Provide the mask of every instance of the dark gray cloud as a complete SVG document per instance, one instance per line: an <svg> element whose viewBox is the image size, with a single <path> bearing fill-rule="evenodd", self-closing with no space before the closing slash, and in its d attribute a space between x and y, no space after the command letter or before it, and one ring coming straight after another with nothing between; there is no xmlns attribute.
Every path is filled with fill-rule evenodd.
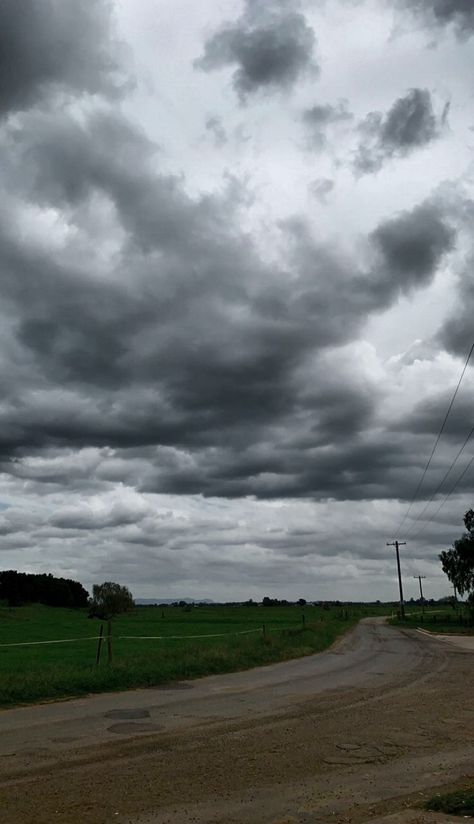
<svg viewBox="0 0 474 824"><path fill-rule="evenodd" d="M465 358L473 342L474 292L474 280L473 275L474 257L471 249L467 248L467 252L458 270L453 290L456 296L453 306L445 317L437 334L434 339L434 344ZM468 237L471 237L472 228L474 217L474 201L464 198L462 205L458 213L464 229ZM449 190L445 196L450 197Z"/></svg>
<svg viewBox="0 0 474 824"><path fill-rule="evenodd" d="M357 173L366 174L377 172L386 161L394 157L404 157L416 150L427 145L439 137L447 116L448 107L446 105L441 116L437 116L434 111L430 92L425 89L413 88L404 97L398 98L386 114L371 111L359 125L361 137L354 164Z"/></svg>
<svg viewBox="0 0 474 824"><path fill-rule="evenodd" d="M334 379L330 353L352 340L371 313L388 308L400 296L429 283L455 240L449 214L436 198L379 224L365 241L367 264L357 264L315 240L304 221L293 219L280 227L287 252L277 269L264 261L249 238L238 227L238 211L244 195L234 182L220 195L189 198L178 179L157 172L154 146L124 118L106 110L78 119L69 114L25 113L5 134L5 194L11 186L31 203L58 210L84 246L59 250L28 237L11 217L3 222L0 249L2 307L19 371L8 377L8 403L1 409L0 450L12 459L52 449L113 448L130 461L130 469L102 460L102 479L129 475L141 490L233 497L324 496L373 497L386 494L394 480L385 463L395 455L385 444L354 444L373 423L378 390L340 366ZM113 215L112 236L119 245L109 261L95 259L92 211L97 201ZM25 475L25 463L3 464L11 472ZM374 477L378 459L385 474Z"/></svg>
<svg viewBox="0 0 474 824"><path fill-rule="evenodd" d="M0 5L1 76L0 169L0 550L5 564L57 572L91 583L107 578L122 581L144 596L157 594L155 581L167 586L163 594L256 597L266 594L338 597L369 596L394 570L384 546L393 513L403 515L431 448L456 366L439 347L466 355L474 303L469 255L472 216L456 185L436 188L445 168L417 167L401 189L398 181L355 180L340 168L338 145L352 127L350 111L366 105L363 79L378 71L387 27L374 26L374 48L363 57L351 17L313 3L307 16L298 0L244 0L241 16L217 29L213 10L199 68L227 70L192 85L188 67L200 49L197 17L183 30L171 0L164 2L165 28L155 30L151 3L137 14L132 0L6 2ZM364 124L369 160L375 165L433 143L444 122L427 90L416 88L393 104L389 99ZM456 451L471 415L472 395L460 398L423 488L430 494ZM441 541L450 542L461 524L460 501L452 501L428 529L412 572L432 573L424 567ZM429 54L430 87L452 89L457 103L447 151L457 152L466 123L462 81L448 74L433 49ZM471 33L470 8L457 3L420 3L409 5L431 29L445 25ZM435 309L438 336L403 298L425 288L427 307L457 279L458 299L452 318ZM122 106L123 57L113 31L115 9L118 29L137 52L140 87ZM351 101L310 107L319 97L304 81L318 76L317 16L324 15L325 100L335 101L344 88ZM309 139L333 157L317 157L309 170L297 139L304 124ZM415 86L426 83L426 62L415 56L398 80ZM337 183L339 195L322 210L308 198L306 216L287 217L308 192L324 201ZM242 102L252 97L256 108L239 110L223 96L228 76ZM264 93L295 90L296 106L280 106L282 95L258 108ZM406 56L401 37L392 43L391 66ZM466 474L460 491L472 497L474 480ZM223 171L223 162L249 183L244 185ZM362 26L371 24L373 9L366 6ZM204 121L209 145L200 158ZM305 559L305 593L297 558ZM403 566L415 563L409 546ZM224 152L209 152L227 141Z"/></svg>
<svg viewBox="0 0 474 824"><path fill-rule="evenodd" d="M111 4L105 0L81 0L71 3L58 0L2 0L0 7L0 113L23 110L43 100L47 94L57 90L75 94L82 93L116 95L124 86L119 50L111 35Z"/></svg>
<svg viewBox="0 0 474 824"><path fill-rule="evenodd" d="M455 241L455 231L440 210L438 203L429 201L408 212L404 213L381 224L372 234L372 241L380 256L379 282L374 288L384 290L388 287L405 293L411 289L425 285L431 280L443 256L452 249Z"/></svg>
<svg viewBox="0 0 474 824"><path fill-rule="evenodd" d="M335 105L327 104L314 106L305 110L302 116L302 120L305 126L308 144L311 149L321 150L327 146L327 136L328 128L337 124L350 122L353 118L353 114L349 111L347 101L341 100Z"/></svg>
<svg viewBox="0 0 474 824"><path fill-rule="evenodd" d="M444 321L435 339L437 344L459 356L466 357L474 340L473 329L474 305L474 288L472 270L473 262L471 258L458 283L457 296L453 309Z"/></svg>
<svg viewBox="0 0 474 824"><path fill-rule="evenodd" d="M316 39L313 31L306 21L304 15L285 4L278 4L274 7L248 1L242 16L235 22L224 25L206 41L203 56L195 61L195 66L205 71L209 71L227 66L236 66L232 79L233 85L242 101L257 91L267 92L291 87L301 76L309 71L316 74L317 66L314 57Z"/></svg>
<svg viewBox="0 0 474 824"><path fill-rule="evenodd" d="M393 431L403 431L407 433L432 436L432 441L438 433L452 396L454 387L441 387L427 397L415 404L412 410L393 426ZM460 446L472 427L471 417L474 398L474 391L464 387L457 398L449 417L442 436L443 441L451 441Z"/></svg>
<svg viewBox="0 0 474 824"><path fill-rule="evenodd" d="M424 22L432 26L443 27L452 24L459 35L463 37L470 37L474 32L474 7L471 0L404 0L404 4L409 11L413 14L421 17Z"/></svg>

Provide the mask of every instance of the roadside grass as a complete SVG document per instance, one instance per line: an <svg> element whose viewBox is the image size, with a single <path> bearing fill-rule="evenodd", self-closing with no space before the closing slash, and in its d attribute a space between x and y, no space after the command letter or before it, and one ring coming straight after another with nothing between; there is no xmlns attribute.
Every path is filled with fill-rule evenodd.
<svg viewBox="0 0 474 824"><path fill-rule="evenodd" d="M396 626L403 626L409 628L415 628L420 627L433 633L460 634L466 634L470 635L474 634L474 624L468 608L460 607L454 611L451 607L445 610L435 609L426 609L424 614L419 610L406 615L405 621L397 617L391 618L390 623Z"/></svg>
<svg viewBox="0 0 474 824"><path fill-rule="evenodd" d="M437 811L460 816L470 817L474 817L474 787L467 790L454 792L442 795L437 795L427 801L425 805L426 810Z"/></svg>
<svg viewBox="0 0 474 824"><path fill-rule="evenodd" d="M0 707L97 692L152 686L176 680L246 669L322 651L366 615L383 615L384 607L304 607L196 607L189 609L174 607L141 607L113 621L113 664L107 664L107 650L104 642L100 666L94 666L98 641L86 639L99 633L100 621L88 619L87 612L34 605L0 611L0 644L8 644L74 638L84 639L77 642L39 646L0 647ZM154 640L119 637L126 636L165 636ZM252 634L235 634L254 629ZM201 638L188 637L194 635L209 636Z"/></svg>

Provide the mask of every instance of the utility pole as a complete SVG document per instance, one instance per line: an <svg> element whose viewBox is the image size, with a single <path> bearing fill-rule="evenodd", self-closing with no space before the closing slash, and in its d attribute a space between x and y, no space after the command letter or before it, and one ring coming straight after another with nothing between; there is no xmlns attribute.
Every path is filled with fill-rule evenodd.
<svg viewBox="0 0 474 824"><path fill-rule="evenodd" d="M395 546L396 550L396 554L398 575L399 588L400 598L400 615L403 621L405 618L405 614L403 593L401 573L400 565L399 550L399 546L406 545L406 542L399 542L397 539L393 542L387 542L386 546Z"/></svg>
<svg viewBox="0 0 474 824"><path fill-rule="evenodd" d="M414 575L413 577L417 579L418 579L419 583L420 595L422 607L422 612L424 615L424 603L425 605L423 594L421 581L426 578L426 576L418 575Z"/></svg>

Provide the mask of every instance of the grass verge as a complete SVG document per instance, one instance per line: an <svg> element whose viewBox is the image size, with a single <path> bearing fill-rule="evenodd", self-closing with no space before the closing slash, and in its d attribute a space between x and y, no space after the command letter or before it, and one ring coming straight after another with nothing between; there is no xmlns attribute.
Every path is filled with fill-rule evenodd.
<svg viewBox="0 0 474 824"><path fill-rule="evenodd" d="M474 787L463 791L457 791L442 795L437 795L427 801L425 805L426 810L443 812L448 814L471 817L474 817Z"/></svg>
<svg viewBox="0 0 474 824"><path fill-rule="evenodd" d="M114 622L114 659L112 664L107 664L105 648L99 667L94 664L97 643L86 638L97 633L98 625L75 611L36 607L3 612L3 631L0 635L0 642L79 637L84 640L73 644L0 648L0 706L4 707L92 693L153 686L172 681L240 670L307 655L325 650L342 634L353 627L368 611L333 609L326 611L314 607L305 610L306 619L302 626L302 611L295 608L268 610L253 608L196 609L189 613L176 608L139 610ZM196 640L175 637L200 633L210 636L214 632L227 633L223 638L206 637ZM161 635L160 641L123 638L128 635ZM235 634L258 626L258 631L251 635ZM265 637L261 631L263 618L266 624Z"/></svg>
<svg viewBox="0 0 474 824"><path fill-rule="evenodd" d="M415 629L419 627L436 634L449 634L470 635L474 634L474 624L471 613L466 609L457 611L450 610L443 611L439 610L422 613L418 611L412 614L407 614L403 621L397 617L390 620L390 623L395 626Z"/></svg>

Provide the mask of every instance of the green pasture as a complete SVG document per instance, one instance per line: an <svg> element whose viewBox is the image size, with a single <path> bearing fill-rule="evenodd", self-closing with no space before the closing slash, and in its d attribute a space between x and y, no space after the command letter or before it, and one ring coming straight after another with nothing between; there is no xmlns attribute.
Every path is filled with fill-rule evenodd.
<svg viewBox="0 0 474 824"><path fill-rule="evenodd" d="M467 605L463 604L458 604L457 608L448 607L441 609L435 606L421 611L419 607L408 612L407 610L405 620L394 618L390 622L397 626L404 626L408 628L422 628L433 633L462 634L474 634L474 622L472 613Z"/></svg>
<svg viewBox="0 0 474 824"><path fill-rule="evenodd" d="M390 612L390 608L358 606L307 607L285 606L268 607L246 606L225 607L199 606L188 609L173 606L137 608L131 613L113 620L113 663L107 662L107 644L103 644L100 665L95 667L97 641L86 638L98 635L101 621L87 618L87 612L34 605L9 609L5 607L0 609L0 706L95 692L149 686L172 680L243 669L324 650L363 616ZM76 638L85 640L49 645L5 646L1 645ZM139 636L165 636L146 641Z"/></svg>

